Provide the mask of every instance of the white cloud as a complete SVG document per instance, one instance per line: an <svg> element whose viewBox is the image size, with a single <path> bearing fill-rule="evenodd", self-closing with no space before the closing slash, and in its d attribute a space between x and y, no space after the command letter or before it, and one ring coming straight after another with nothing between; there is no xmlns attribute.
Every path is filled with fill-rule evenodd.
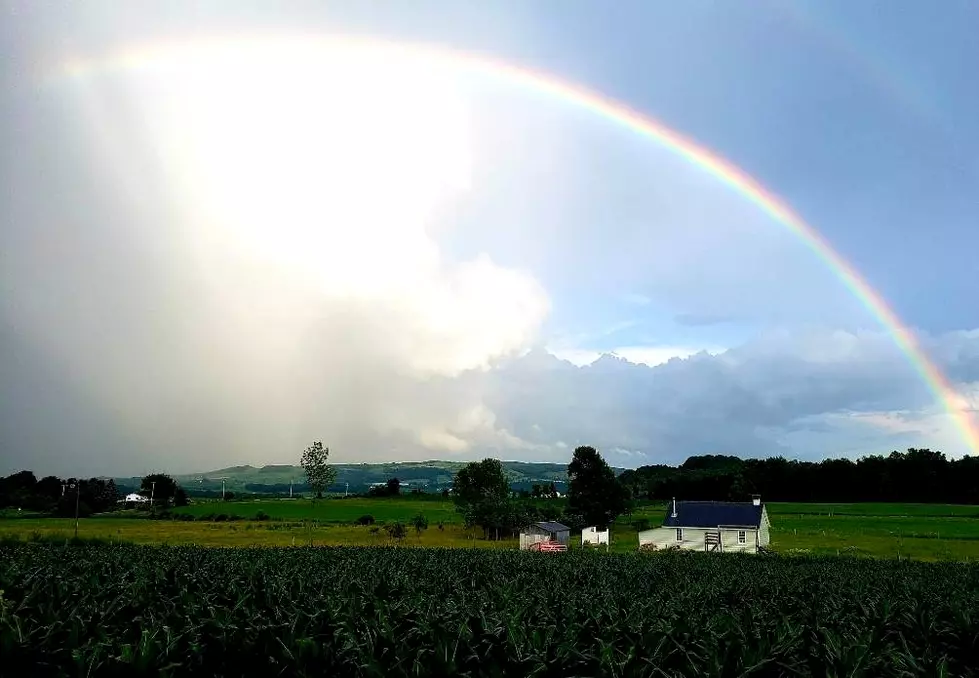
<svg viewBox="0 0 979 678"><path fill-rule="evenodd" d="M432 380L484 368L532 343L549 309L548 295L531 273L499 265L489 254L449 258L430 232L440 210L470 188L471 113L448 79L428 70L378 62L372 53L293 52L287 43L268 47L164 54L137 73L106 75L129 104L115 109L98 106L97 79L73 91L71 103L87 112L75 121L93 151L75 171L104 181L87 200L84 215L62 215L14 242L23 265L6 269L3 282L29 293L2 307L4 318L43 350L43 360L70 366L94 407L112 413L101 446L137 448L136 473L164 458L169 469L201 468L227 462L285 461L312 439L325 439L339 459L355 460L411 448L462 455L477 445L530 450L533 446L498 426L476 390L461 382L433 390ZM91 212L118 192L115 177L144 175L150 164L161 187L152 203L134 205L125 215ZM128 150L110 157L94 153L107 145ZM59 452L54 432L39 445ZM43 448L33 464L44 467Z"/></svg>
<svg viewBox="0 0 979 678"><path fill-rule="evenodd" d="M651 366L663 364L673 359L684 359L703 351L713 355L724 351L726 349L715 347L705 347L701 348L674 346L626 346L603 351L575 348L548 348L549 352L554 356L580 367L590 365L604 355L619 357L633 364Z"/></svg>
<svg viewBox="0 0 979 678"><path fill-rule="evenodd" d="M663 364L673 359L684 359L703 351L713 355L723 352L725 349L716 347L704 348L698 348L667 346L633 346L616 348L609 353L625 359L632 363L653 366Z"/></svg>
<svg viewBox="0 0 979 678"><path fill-rule="evenodd" d="M880 453L911 446L933 447L955 456L968 451L960 431L886 333L803 330L770 333L716 355L703 352L652 367L610 359L595 361L586 367L548 370L539 367L523 376L519 362L486 376L494 380L493 406L501 423L521 436L523 418L532 416L542 436L553 439L589 441L628 464L624 450L646 454L651 461L678 461L692 454L725 453L753 456L772 454L811 457ZM971 333L953 333L937 337L922 337L923 345L943 348L947 359L938 363L960 384L962 413L973 410L979 401L978 384L960 383L977 366L967 358L976 354L979 338Z"/></svg>
<svg viewBox="0 0 979 678"><path fill-rule="evenodd" d="M623 299L626 303L638 306L646 306L650 304L652 300L646 295L635 293L628 293L623 296Z"/></svg>
<svg viewBox="0 0 979 678"><path fill-rule="evenodd" d="M883 333L791 330L767 333L723 352L714 339L644 345L618 334L655 307L692 331L738 317L769 326L817 317L838 328L865 323L865 312L797 239L730 190L660 147L639 147L634 136L552 101L468 78L464 96L454 75L354 54L341 68L281 43L271 51L245 54L238 69L200 54L182 58L185 67L83 79L62 91L64 119L48 108L35 123L38 172L45 184L17 184L17 219L0 231L6 266L0 268L0 340L10 360L3 367L3 446L19 455L3 461L43 468L65 459L65 439L91 472L139 472L154 464L178 471L232 463L292 461L311 439L323 438L343 461L494 454L566 460L571 446L595 443L617 463L679 459L698 452L835 454L865 449L932 433L948 452L962 445L913 372ZM979 382L979 331L938 336L928 344L958 381ZM581 332L572 338L539 334L550 310ZM579 369L534 351L519 360L507 359L541 340ZM617 345L617 361L580 347ZM607 308L621 302L630 307L621 315Z"/></svg>
<svg viewBox="0 0 979 678"><path fill-rule="evenodd" d="M583 349L567 349L553 348L548 350L554 356L573 364L577 366L586 366L596 361L602 354L602 352Z"/></svg>

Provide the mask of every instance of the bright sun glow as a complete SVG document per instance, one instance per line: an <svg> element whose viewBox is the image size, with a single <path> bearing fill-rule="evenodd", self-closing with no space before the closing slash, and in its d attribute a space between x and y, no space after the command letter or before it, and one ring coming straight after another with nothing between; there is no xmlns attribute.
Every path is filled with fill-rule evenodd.
<svg viewBox="0 0 979 678"><path fill-rule="evenodd" d="M230 46L191 50L174 54L148 69L155 107L164 105L162 148L179 189L181 201L219 246L242 247L258 258L315 276L325 293L343 296L381 294L422 279L437 261L437 251L422 233L438 205L468 187L471 143L467 108L454 88L451 75L415 61L394 59L390 53L347 47L294 48L276 42L260 48Z"/></svg>
<svg viewBox="0 0 979 678"><path fill-rule="evenodd" d="M93 121L102 133L99 146L134 152L150 149L163 171L165 182L149 179L154 190L164 190L174 213L163 222L181 239L179 265L200 278L199 292L230 325L225 332L255 349L247 364L292 352L296 341L325 316L335 329L348 322L344 340L367 336L396 368L423 374L449 374L486 365L489 359L524 346L536 332L548 310L547 294L530 275L500 267L483 255L463 262L442 256L431 230L439 225L439 212L466 195L472 174L473 152L472 106L456 69L398 50L340 43L269 40L178 45L131 64L122 59L124 84L139 113L140 128L131 140L96 117ZM91 104L103 101L94 87L86 90Z"/></svg>

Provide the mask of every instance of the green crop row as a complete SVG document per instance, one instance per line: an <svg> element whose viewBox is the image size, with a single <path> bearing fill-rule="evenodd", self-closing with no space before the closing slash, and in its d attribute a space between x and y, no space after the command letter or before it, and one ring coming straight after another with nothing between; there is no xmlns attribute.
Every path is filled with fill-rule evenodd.
<svg viewBox="0 0 979 678"><path fill-rule="evenodd" d="M585 551L555 554L461 549L346 548L228 548L15 544L0 547L0 675L61 676L101 675L490 676L857 676L974 675L979 655L979 568L963 564L696 554L598 554Z"/></svg>

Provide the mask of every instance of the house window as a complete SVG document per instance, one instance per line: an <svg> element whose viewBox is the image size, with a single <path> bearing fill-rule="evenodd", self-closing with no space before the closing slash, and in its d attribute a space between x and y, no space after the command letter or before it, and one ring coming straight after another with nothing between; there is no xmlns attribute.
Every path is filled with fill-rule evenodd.
<svg viewBox="0 0 979 678"><path fill-rule="evenodd" d="M738 532L738 543L741 544L745 544L746 542L746 531L742 530Z"/></svg>
<svg viewBox="0 0 979 678"><path fill-rule="evenodd" d="M683 532L682 528L677 528L676 531L676 541L682 541L683 537Z"/></svg>

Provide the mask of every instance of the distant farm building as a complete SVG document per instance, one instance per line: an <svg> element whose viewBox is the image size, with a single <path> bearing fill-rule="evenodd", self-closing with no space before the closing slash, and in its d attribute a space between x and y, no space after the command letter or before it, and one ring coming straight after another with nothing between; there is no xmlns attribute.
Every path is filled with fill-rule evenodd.
<svg viewBox="0 0 979 678"><path fill-rule="evenodd" d="M656 550L675 549L714 552L756 552L770 543L770 524L766 509L759 496L754 496L751 502L734 502L672 501L662 527L639 532L639 548Z"/></svg>
<svg viewBox="0 0 979 678"><path fill-rule="evenodd" d="M601 545L602 544L609 545L609 529L601 531L596 527L587 527L582 530L582 546L589 544Z"/></svg>
<svg viewBox="0 0 979 678"><path fill-rule="evenodd" d="M534 523L522 529L519 536L519 549L524 550L545 550L552 545L567 548L570 537L570 528L560 523L548 521Z"/></svg>
<svg viewBox="0 0 979 678"><path fill-rule="evenodd" d="M141 504L148 503L149 499L139 494L132 493L127 495L121 500L119 500L119 503L130 504Z"/></svg>

